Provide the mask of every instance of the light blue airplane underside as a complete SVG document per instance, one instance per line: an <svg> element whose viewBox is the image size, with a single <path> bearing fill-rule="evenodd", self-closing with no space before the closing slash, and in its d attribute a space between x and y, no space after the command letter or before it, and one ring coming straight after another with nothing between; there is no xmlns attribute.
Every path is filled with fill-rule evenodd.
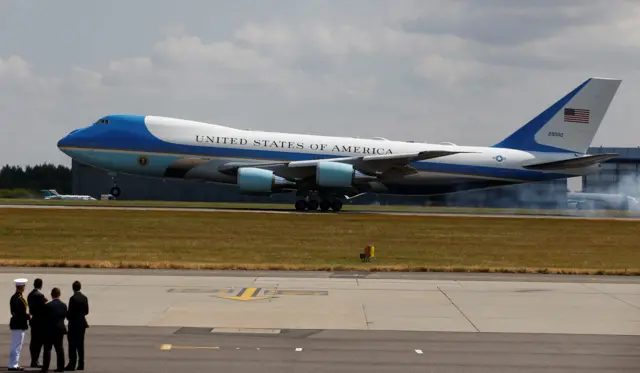
<svg viewBox="0 0 640 373"><path fill-rule="evenodd" d="M616 156L612 154L586 155L587 151L619 87L621 79L590 78L502 141L490 147L463 146L369 139L241 130L221 125L149 115L107 115L86 128L74 130L58 142L59 149L77 161L118 174L127 174L159 178L171 178L238 185L241 192L254 195L270 195L274 193L295 192L301 197L296 203L296 210L341 210L342 200L369 193L430 196L523 183L564 179L596 172L601 163ZM111 194L117 197L122 193L115 178Z"/></svg>

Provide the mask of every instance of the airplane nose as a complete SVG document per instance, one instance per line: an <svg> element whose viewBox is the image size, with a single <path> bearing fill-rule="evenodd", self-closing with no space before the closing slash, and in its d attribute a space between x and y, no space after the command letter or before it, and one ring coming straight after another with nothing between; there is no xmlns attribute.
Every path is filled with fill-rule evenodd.
<svg viewBox="0 0 640 373"><path fill-rule="evenodd" d="M57 147L60 148L67 146L70 144L70 138L69 140L70 135L68 135L60 139L57 143Z"/></svg>
<svg viewBox="0 0 640 373"><path fill-rule="evenodd" d="M57 142L57 147L62 151L66 153L64 148L69 146L73 146L74 140L74 134L75 134L80 131L80 129L76 129L72 131L69 134L62 138Z"/></svg>

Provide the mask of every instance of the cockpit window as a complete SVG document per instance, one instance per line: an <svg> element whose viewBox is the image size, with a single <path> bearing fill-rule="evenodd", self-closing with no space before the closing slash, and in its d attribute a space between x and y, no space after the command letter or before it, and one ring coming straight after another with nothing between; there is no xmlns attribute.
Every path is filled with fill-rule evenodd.
<svg viewBox="0 0 640 373"><path fill-rule="evenodd" d="M108 124L108 120L106 119L100 119L93 124Z"/></svg>

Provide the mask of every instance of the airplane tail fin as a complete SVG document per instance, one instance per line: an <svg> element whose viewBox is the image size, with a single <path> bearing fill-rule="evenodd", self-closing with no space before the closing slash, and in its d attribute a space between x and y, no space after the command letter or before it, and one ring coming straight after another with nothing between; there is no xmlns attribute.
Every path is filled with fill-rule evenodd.
<svg viewBox="0 0 640 373"><path fill-rule="evenodd" d="M621 79L594 78L587 80L512 134L492 147L514 149L535 152L586 153L621 83Z"/></svg>
<svg viewBox="0 0 640 373"><path fill-rule="evenodd" d="M41 190L45 197L49 197L59 195L56 190L52 189L53 190Z"/></svg>

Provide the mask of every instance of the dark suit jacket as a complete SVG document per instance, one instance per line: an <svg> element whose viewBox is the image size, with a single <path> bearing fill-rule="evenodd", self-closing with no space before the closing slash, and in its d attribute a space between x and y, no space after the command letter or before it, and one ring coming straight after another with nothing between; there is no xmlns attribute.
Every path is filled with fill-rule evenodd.
<svg viewBox="0 0 640 373"><path fill-rule="evenodd" d="M10 298L10 313L11 311L10 328L12 330L28 330L29 315L27 311L28 307L27 301L23 298L21 293L17 292Z"/></svg>
<svg viewBox="0 0 640 373"><path fill-rule="evenodd" d="M34 324L37 327L44 325L44 316L46 300L45 296L37 289L33 289L29 294L27 298L30 313L32 317L30 324L33 328Z"/></svg>
<svg viewBox="0 0 640 373"><path fill-rule="evenodd" d="M67 330L65 324L65 319L67 312L67 306L59 299L54 299L45 305L45 324L46 330L48 335L53 336L55 335L66 334Z"/></svg>
<svg viewBox="0 0 640 373"><path fill-rule="evenodd" d="M69 307L68 312L66 316L69 322L69 329L80 329L89 327L86 317L89 313L89 306L87 297L79 291L74 293L74 295L70 297L69 302Z"/></svg>

